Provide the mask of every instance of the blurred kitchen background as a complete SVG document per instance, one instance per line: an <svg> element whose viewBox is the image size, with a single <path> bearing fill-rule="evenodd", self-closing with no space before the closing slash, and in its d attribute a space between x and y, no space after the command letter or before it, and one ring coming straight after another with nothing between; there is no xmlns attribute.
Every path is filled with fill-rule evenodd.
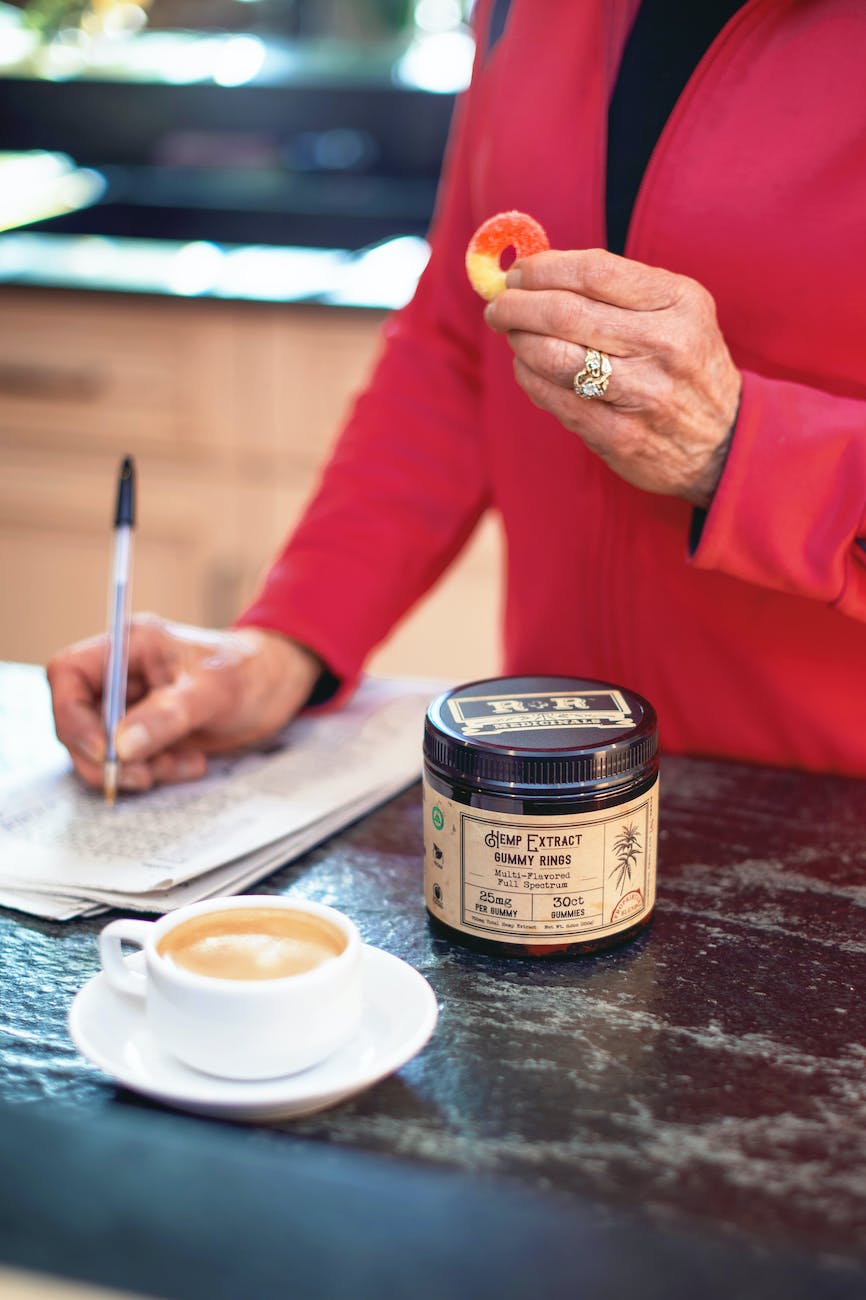
<svg viewBox="0 0 866 1300"><path fill-rule="evenodd" d="M111 508L117 462L128 451L138 459L140 496L133 604L187 621L222 625L240 609L311 489L349 403L372 363L386 315L409 299L427 258L426 238L453 104L472 71L471 0L26 0L0 4L0 656L42 663L58 646L99 630L104 621ZM452 574L375 656L373 670L468 678L495 671L501 544L494 521L486 520Z"/></svg>

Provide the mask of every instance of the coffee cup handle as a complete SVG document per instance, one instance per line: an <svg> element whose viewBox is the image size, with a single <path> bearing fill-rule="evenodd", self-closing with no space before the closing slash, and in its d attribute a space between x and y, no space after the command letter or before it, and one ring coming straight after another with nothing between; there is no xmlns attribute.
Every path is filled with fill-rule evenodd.
<svg viewBox="0 0 866 1300"><path fill-rule="evenodd" d="M144 947L154 923L123 918L109 923L99 934L99 952L102 968L110 984L119 991L144 997L147 982L145 974L130 968L124 957L122 946L124 941L138 947Z"/></svg>

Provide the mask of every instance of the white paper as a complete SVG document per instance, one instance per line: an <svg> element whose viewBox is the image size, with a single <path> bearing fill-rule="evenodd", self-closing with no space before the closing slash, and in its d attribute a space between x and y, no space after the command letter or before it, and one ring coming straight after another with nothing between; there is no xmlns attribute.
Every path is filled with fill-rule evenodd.
<svg viewBox="0 0 866 1300"><path fill-rule="evenodd" d="M0 907L6 908L53 920L63 921L84 915L98 914L106 909L100 905L91 905L79 898L72 898L48 894L35 894L0 889Z"/></svg>
<svg viewBox="0 0 866 1300"><path fill-rule="evenodd" d="M121 795L113 807L81 784L53 735L48 690L41 669L3 664L0 677L0 904L60 919L98 904L159 913L204 897L235 892L272 871L412 783L420 775L423 719L427 705L444 683L368 678L343 708L298 719L265 751L211 760L208 775L202 781L158 788L145 794Z"/></svg>

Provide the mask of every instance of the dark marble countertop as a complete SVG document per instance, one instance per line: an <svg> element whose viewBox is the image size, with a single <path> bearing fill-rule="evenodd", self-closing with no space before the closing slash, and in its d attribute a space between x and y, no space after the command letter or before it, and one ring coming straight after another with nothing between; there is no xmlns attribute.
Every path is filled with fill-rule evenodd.
<svg viewBox="0 0 866 1300"><path fill-rule="evenodd" d="M537 962L481 956L436 935L427 923L422 903L420 791L417 786L265 881L255 892L293 892L338 906L355 918L367 942L397 954L425 973L440 1000L440 1021L429 1045L400 1071L351 1101L312 1117L266 1125L232 1125L170 1112L119 1089L77 1055L64 1023L73 994L98 968L96 937L104 918L57 924L0 911L2 1049L0 1135L18 1112L81 1131L104 1132L125 1119L202 1141L229 1134L233 1146L269 1159L318 1151L327 1161L350 1152L406 1171L406 1179L451 1177L527 1198L527 1205L550 1204L586 1231L630 1225L637 1294L677 1296L690 1293L686 1271L645 1260L635 1241L706 1242L705 1295L725 1272L710 1262L718 1247L733 1270L746 1260L799 1262L777 1291L768 1280L754 1295L866 1295L866 789L860 782L701 760L667 758L662 769L659 896L653 925L629 945L577 961ZM19 1258L7 1250L0 1213L0 1258ZM753 1295L743 1282L726 1294ZM586 1295L625 1294L599 1286Z"/></svg>

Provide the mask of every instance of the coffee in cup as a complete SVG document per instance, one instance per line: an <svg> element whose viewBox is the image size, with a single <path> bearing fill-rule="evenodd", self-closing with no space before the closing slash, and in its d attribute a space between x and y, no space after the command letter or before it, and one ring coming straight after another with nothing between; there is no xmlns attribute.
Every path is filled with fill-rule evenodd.
<svg viewBox="0 0 866 1300"><path fill-rule="evenodd" d="M157 944L157 952L174 967L213 978L244 980L278 979L300 974L316 968L345 950L346 938L328 922L310 914L280 907L262 906L241 909L235 908L213 912L207 911L184 921L170 929Z"/></svg>
<svg viewBox="0 0 866 1300"><path fill-rule="evenodd" d="M128 919L113 921L99 935L100 956L105 976L116 990L145 998L147 1025L161 1047L185 1063L206 1073L234 1079L261 1079L299 1072L320 1062L348 1040L358 1027L361 1011L361 941L356 926L338 910L302 899L250 895L193 904L152 922ZM136 971L123 957L123 942L143 949L144 972Z"/></svg>

